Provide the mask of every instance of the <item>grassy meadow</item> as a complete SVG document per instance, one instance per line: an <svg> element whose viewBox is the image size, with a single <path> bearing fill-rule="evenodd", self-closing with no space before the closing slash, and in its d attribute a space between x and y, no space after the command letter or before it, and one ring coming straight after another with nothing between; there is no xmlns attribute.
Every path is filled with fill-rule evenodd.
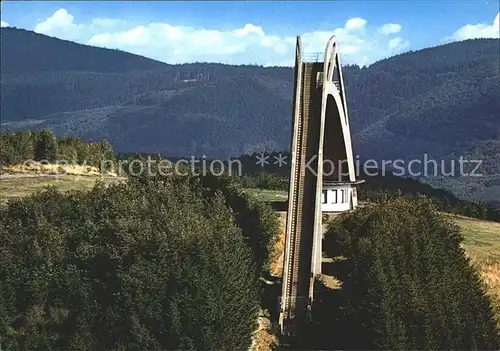
<svg viewBox="0 0 500 351"><path fill-rule="evenodd" d="M244 189L244 192L252 196L253 196L257 197L260 201L265 202L283 202L287 201L288 195L286 191L278 190L257 189L247 188L248 189Z"/></svg>
<svg viewBox="0 0 500 351"><path fill-rule="evenodd" d="M473 263L477 266L487 288L488 293L491 297L496 311L497 322L500 327L500 223L480 220L458 216L453 216L453 220L461 227L464 237L464 246L466 251Z"/></svg>
<svg viewBox="0 0 500 351"><path fill-rule="evenodd" d="M11 199L27 196L44 189L48 187L55 187L62 192L73 190L89 190L99 181L106 183L110 183L119 181L118 179L89 176L59 175L55 176L25 177L11 177L0 179L0 204L5 204Z"/></svg>

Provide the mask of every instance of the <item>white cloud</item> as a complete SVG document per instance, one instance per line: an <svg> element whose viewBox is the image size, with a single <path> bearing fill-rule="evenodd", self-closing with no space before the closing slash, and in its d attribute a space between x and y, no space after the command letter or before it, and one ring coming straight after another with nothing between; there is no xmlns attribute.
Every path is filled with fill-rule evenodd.
<svg viewBox="0 0 500 351"><path fill-rule="evenodd" d="M105 33L93 35L89 40L89 44L94 45L100 46L115 45L122 46L120 45L136 46L149 45L151 38L146 28L142 26L139 26L132 29L128 30L124 32L116 33Z"/></svg>
<svg viewBox="0 0 500 351"><path fill-rule="evenodd" d="M346 29L349 30L357 30L362 29L366 26L367 22L366 20L358 17L354 18L352 18L346 21L345 26Z"/></svg>
<svg viewBox="0 0 500 351"><path fill-rule="evenodd" d="M376 30L381 34L387 35L392 34L399 33L401 30L402 26L399 24L389 23L387 23L385 24Z"/></svg>
<svg viewBox="0 0 500 351"><path fill-rule="evenodd" d="M468 39L483 38L500 38L500 13L497 13L495 18L492 24L482 23L472 24L468 24L458 29L452 36L444 38L443 41L459 41Z"/></svg>
<svg viewBox="0 0 500 351"><path fill-rule="evenodd" d="M253 25L254 24L246 24L243 28L234 30L234 33L238 35L239 36L243 36L254 33L260 36L264 36L265 35L263 30L261 27Z"/></svg>
<svg viewBox="0 0 500 351"><path fill-rule="evenodd" d="M8 23L4 21L0 21L0 27L9 27L9 23Z"/></svg>
<svg viewBox="0 0 500 351"><path fill-rule="evenodd" d="M61 39L71 40L81 42L86 35L90 35L101 32L105 30L114 30L126 28L131 25L124 20L118 19L96 17L92 19L90 24L77 24L73 15L71 15L66 9L62 8L58 10L51 16L36 25L34 29L35 32L51 36L57 37Z"/></svg>
<svg viewBox="0 0 500 351"><path fill-rule="evenodd" d="M38 33L45 34L50 36L54 36L63 39L72 40L76 40L81 36L83 31L85 30L82 25L79 25L74 22L74 18L66 9L62 8L57 10L54 14L36 25L34 31Z"/></svg>
<svg viewBox="0 0 500 351"><path fill-rule="evenodd" d="M166 23L131 23L120 19L106 18L94 18L88 23L78 23L66 9L60 9L51 16L36 26L35 31L45 34L86 44L119 49L170 63L180 63L200 61L236 64L293 65L295 48L295 32L285 36L274 35L266 32L262 27L249 23L233 29L221 30L188 26L176 26ZM328 39L334 34L338 37L343 63L353 63L366 66L377 60L399 53L408 47L409 43L400 37L391 40L378 29L368 27L366 19L355 17L347 20L343 27L339 28L305 33L301 34L304 53L323 52ZM395 33L395 26L390 29Z"/></svg>
<svg viewBox="0 0 500 351"><path fill-rule="evenodd" d="M398 37L391 39L388 43L388 49L391 51L396 51L400 52L408 48L409 46L409 42L400 37Z"/></svg>
<svg viewBox="0 0 500 351"><path fill-rule="evenodd" d="M126 24L127 22L123 20L118 19L104 18L97 17L92 19L92 25L103 27L115 27L117 26Z"/></svg>

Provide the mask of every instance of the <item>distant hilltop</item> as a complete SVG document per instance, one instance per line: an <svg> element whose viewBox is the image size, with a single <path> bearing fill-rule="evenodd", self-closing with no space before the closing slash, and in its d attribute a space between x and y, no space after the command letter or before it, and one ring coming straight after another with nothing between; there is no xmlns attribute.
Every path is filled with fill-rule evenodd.
<svg viewBox="0 0 500 351"><path fill-rule="evenodd" d="M266 150L285 150L289 148L291 128L291 105L293 69L286 67L239 66L210 63L170 65L126 52L82 45L15 28L1 28L2 42L2 94L1 98L2 130L52 129L57 135L74 135L86 140L108 139L118 152L158 152L173 156L206 155L210 157L225 157ZM437 159L451 159L459 156L483 158L485 174L495 175L500 173L500 109L498 57L500 39L475 39L404 53L375 63L364 69L354 65L343 67L354 151L365 159L406 159L421 158L424 152ZM467 196L500 196L500 182L495 177L471 180L477 189ZM461 182L443 185L460 192ZM486 185L491 191L484 191Z"/></svg>

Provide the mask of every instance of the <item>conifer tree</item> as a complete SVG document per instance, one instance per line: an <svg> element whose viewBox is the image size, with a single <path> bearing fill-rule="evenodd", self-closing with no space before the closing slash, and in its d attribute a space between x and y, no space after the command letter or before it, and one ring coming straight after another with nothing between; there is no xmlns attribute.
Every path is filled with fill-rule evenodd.
<svg viewBox="0 0 500 351"><path fill-rule="evenodd" d="M489 299L486 295L482 281L461 247L462 236L458 227L440 216L435 206L426 199L415 199L411 200L399 198L363 208L341 216L332 223L326 237L324 249L332 256L341 254L347 259L343 263L345 269L342 287L339 293L340 306L328 311L328 315L342 315L340 326L349 326L348 331L339 338L330 340L327 348L380 349L495 349L500 347L499 337Z"/></svg>
<svg viewBox="0 0 500 351"><path fill-rule="evenodd" d="M35 148L35 159L38 161L42 161L42 160L50 162L54 162L57 158L58 152L58 145L56 137L52 131L47 129L40 132L38 136L38 140L36 141Z"/></svg>
<svg viewBox="0 0 500 351"><path fill-rule="evenodd" d="M197 349L248 350L257 318L258 285L253 254L237 224L237 218L222 192L218 191L208 198L194 191L188 178L165 177L161 179L133 178L127 183L104 187L99 185L90 192L75 192L64 194L52 189L10 203L0 209L0 330L2 349L120 349L124 350Z"/></svg>

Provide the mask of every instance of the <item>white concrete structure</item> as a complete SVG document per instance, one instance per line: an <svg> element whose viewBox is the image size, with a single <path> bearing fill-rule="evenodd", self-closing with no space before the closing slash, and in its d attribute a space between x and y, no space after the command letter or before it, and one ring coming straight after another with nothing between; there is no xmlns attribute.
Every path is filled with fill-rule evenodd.
<svg viewBox="0 0 500 351"><path fill-rule="evenodd" d="M342 212L351 210L357 207L357 190L356 185L362 182L360 180L355 182L323 182L322 192L321 207L322 213Z"/></svg>
<svg viewBox="0 0 500 351"><path fill-rule="evenodd" d="M322 204L321 206L322 212L341 212L349 210L352 208L352 196L353 188L351 188L349 184L323 184L322 200Z"/></svg>
<svg viewBox="0 0 500 351"><path fill-rule="evenodd" d="M286 228L281 302L279 323L281 328L282 335L291 336L301 332L302 327L309 322L315 281L316 276L321 275L322 263L323 212L341 212L353 209L357 206L356 178L343 76L339 55L339 47L336 39L333 35L327 42L324 54L314 55L312 62L302 53L300 37L297 37L293 105L293 129L291 151L291 167ZM322 56L324 62L317 62ZM323 169L327 163L330 167Z"/></svg>

